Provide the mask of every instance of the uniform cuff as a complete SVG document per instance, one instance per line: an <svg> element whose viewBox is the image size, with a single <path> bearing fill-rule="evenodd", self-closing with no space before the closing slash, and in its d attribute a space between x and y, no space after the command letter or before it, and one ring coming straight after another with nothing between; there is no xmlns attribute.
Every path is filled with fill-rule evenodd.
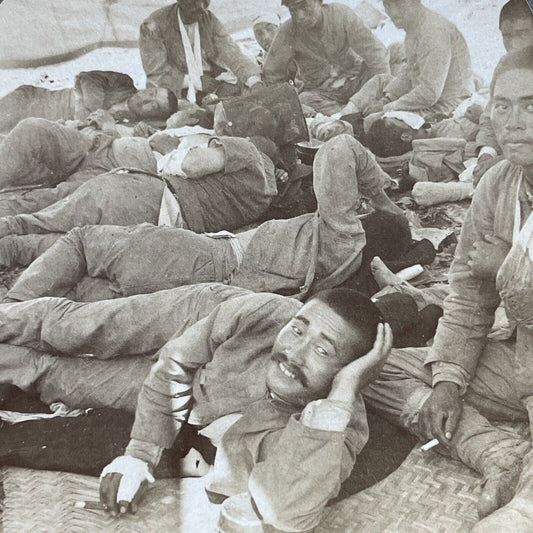
<svg viewBox="0 0 533 533"><path fill-rule="evenodd" d="M149 464L152 470L158 465L163 451L163 448L155 444L135 439L131 439L126 449L125 454L126 455L139 459Z"/></svg>
<svg viewBox="0 0 533 533"><path fill-rule="evenodd" d="M459 365L453 363L440 361L432 363L431 367L432 369L432 386L435 387L438 383L445 382L450 382L455 384L459 387L460 395L464 395L467 389L470 376L466 370Z"/></svg>
<svg viewBox="0 0 533 533"><path fill-rule="evenodd" d="M353 415L353 410L351 404L335 400L325 399L309 402L301 414L300 422L305 426L314 429L327 431L342 432L346 429Z"/></svg>

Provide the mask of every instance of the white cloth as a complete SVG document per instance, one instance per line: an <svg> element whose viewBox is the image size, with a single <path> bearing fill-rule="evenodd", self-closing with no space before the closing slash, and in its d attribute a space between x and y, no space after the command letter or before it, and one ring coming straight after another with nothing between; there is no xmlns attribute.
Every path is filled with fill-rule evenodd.
<svg viewBox="0 0 533 533"><path fill-rule="evenodd" d="M399 120L403 122L415 130L419 130L425 123L425 119L421 116L415 113L403 111L388 111L383 114L383 118L387 118Z"/></svg>
<svg viewBox="0 0 533 533"><path fill-rule="evenodd" d="M253 19L253 26L262 23L267 23L272 24L276 26L280 26L281 22L280 16L276 13L272 12L268 12L257 16Z"/></svg>
<svg viewBox="0 0 533 533"><path fill-rule="evenodd" d="M189 34L182 20L178 9L178 19L188 72L188 87L187 100L192 103L196 103L196 92L202 90L202 82L201 78L203 74L202 52L200 39L199 24L196 22L189 26L193 28L194 40L194 45L191 45Z"/></svg>
<svg viewBox="0 0 533 533"><path fill-rule="evenodd" d="M180 205L178 200L168 187L169 186L165 186L161 202L158 222L158 226L174 227L181 228L185 228L185 222L183 218Z"/></svg>
<svg viewBox="0 0 533 533"><path fill-rule="evenodd" d="M144 481L151 483L155 481L153 475L151 474L147 463L131 456L119 456L103 469L99 479L104 478L107 474L114 473L122 474L119 485L117 495L117 503L122 501L131 502Z"/></svg>

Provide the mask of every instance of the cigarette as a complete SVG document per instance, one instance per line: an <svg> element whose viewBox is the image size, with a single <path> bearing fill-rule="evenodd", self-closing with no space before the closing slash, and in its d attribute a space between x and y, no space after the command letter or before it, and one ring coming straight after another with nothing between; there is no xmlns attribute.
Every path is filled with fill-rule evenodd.
<svg viewBox="0 0 533 533"><path fill-rule="evenodd" d="M92 510L106 510L106 508L102 502L98 501L76 501L74 505L76 508Z"/></svg>
<svg viewBox="0 0 533 533"><path fill-rule="evenodd" d="M421 446L420 445L420 450L423 451L427 451L436 446L439 444L439 440L438 439L434 439L432 440Z"/></svg>

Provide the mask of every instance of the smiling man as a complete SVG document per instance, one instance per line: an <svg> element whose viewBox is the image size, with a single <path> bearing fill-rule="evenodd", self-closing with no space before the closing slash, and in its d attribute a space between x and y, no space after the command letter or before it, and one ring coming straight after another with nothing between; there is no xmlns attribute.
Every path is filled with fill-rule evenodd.
<svg viewBox="0 0 533 533"><path fill-rule="evenodd" d="M258 65L243 54L239 47L232 39L218 19L209 9L210 0L180 0L175 3L155 11L142 24L140 30L139 48L148 86L170 89L178 98L186 95L190 101L194 101L198 94L214 93L221 97L238 95L244 86L251 87L260 80L260 70ZM237 78L238 83L233 84L216 78L228 70Z"/></svg>
<svg viewBox="0 0 533 533"><path fill-rule="evenodd" d="M272 294L254 294L233 299L221 304L209 315L166 344L159 352L158 362L152 367L139 396L131 440L124 455L116 459L102 471L100 492L102 501L113 515L136 510L145 485L165 448L171 447L186 420L217 444L217 453L207 490L215 501L240 493L249 493L263 522L283 531L308 531L317 525L327 502L338 493L342 481L348 477L368 437L365 408L360 395L361 388L378 374L392 344L392 334L388 325L382 325L378 310L369 299L354 291L335 289L318 293L303 305L295 300Z"/></svg>
<svg viewBox="0 0 533 533"><path fill-rule="evenodd" d="M300 97L301 102L315 111L328 115L336 113L342 109L352 95L358 91L365 82L375 75L389 72L386 48L372 33L354 11L347 6L335 3L323 4L322 0L282 0L282 4L289 8L291 19L282 24L270 48L263 67L263 78L266 83L274 83L288 81L295 72L294 66L295 62L298 69L298 79L302 86Z"/></svg>
<svg viewBox="0 0 533 533"><path fill-rule="evenodd" d="M531 435L526 439L492 425L490 420L522 420L533 424L533 285L533 214L533 47L504 56L496 69L491 87L493 127L506 159L488 171L478 186L464 224L454 260L449 275L451 292L444 304L444 314L439 323L433 346L429 349L394 350L379 381L368 392L368 398L386 411L399 417L403 424L425 439L438 438L444 449L484 475L483 491L477 507L480 517L489 516L473 529L476 533L493 533L507 531L523 533L533 531L533 454L531 450ZM516 336L500 342L488 338L497 308L502 300L512 324L516 326Z"/></svg>

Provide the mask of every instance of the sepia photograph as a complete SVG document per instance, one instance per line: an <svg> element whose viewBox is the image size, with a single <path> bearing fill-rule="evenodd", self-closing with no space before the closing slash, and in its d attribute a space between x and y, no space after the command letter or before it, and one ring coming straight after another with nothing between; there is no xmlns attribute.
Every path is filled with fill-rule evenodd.
<svg viewBox="0 0 533 533"><path fill-rule="evenodd" d="M0 533L533 533L533 0L0 0Z"/></svg>

